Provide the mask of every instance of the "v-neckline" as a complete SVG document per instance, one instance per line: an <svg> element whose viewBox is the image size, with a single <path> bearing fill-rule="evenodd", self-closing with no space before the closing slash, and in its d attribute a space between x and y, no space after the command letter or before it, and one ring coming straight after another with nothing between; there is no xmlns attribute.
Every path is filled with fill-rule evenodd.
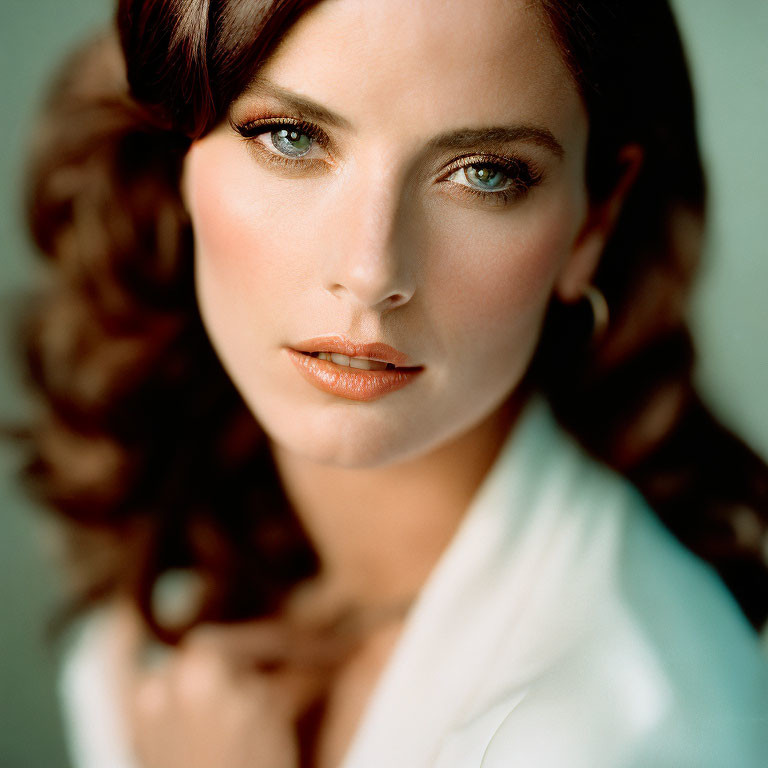
<svg viewBox="0 0 768 768"><path fill-rule="evenodd" d="M456 633L438 638L440 628L457 627L457 614L469 608L480 586L475 582L488 560L506 557L525 508L523 502L530 477L524 465L529 465L531 458L546 454L554 432L547 406L541 399L534 397L524 408L474 495L454 535L432 570L406 616L399 637L372 690L340 768L372 768L395 765L421 766L433 764L444 733L461 722L463 703L470 697L481 657L468 658L469 647L483 646L483 632L460 639ZM414 723L410 713L422 713L429 709L429 721ZM411 684L419 680L428 683L428 689L417 689ZM399 748L390 742L393 735L401 741ZM450 671L445 677L439 672L444 664ZM464 669L455 667L458 659Z"/></svg>

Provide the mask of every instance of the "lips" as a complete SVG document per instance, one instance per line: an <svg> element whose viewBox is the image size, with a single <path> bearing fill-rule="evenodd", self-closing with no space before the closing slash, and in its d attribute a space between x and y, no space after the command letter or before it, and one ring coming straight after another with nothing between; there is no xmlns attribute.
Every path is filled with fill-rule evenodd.
<svg viewBox="0 0 768 768"><path fill-rule="evenodd" d="M365 401L373 400L402 388L416 379L423 370L423 366L413 366L407 355L382 342L356 343L340 336L325 336L298 342L295 348L287 346L286 351L292 362L306 381L321 391L350 400ZM343 355L349 358L366 358L397 366L384 370L366 370L335 363L317 356L321 352Z"/></svg>
<svg viewBox="0 0 768 768"><path fill-rule="evenodd" d="M421 366L414 365L407 355L387 344L380 342L354 342L342 336L335 335L312 338L302 341L291 347L297 351L307 354L323 352L340 354L350 357L366 358L392 364L398 368L420 368Z"/></svg>

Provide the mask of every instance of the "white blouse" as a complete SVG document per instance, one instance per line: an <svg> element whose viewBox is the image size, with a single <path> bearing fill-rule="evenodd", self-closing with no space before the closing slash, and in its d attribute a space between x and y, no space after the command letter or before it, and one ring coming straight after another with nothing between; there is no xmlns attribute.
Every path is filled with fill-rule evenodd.
<svg viewBox="0 0 768 768"><path fill-rule="evenodd" d="M658 520L629 482L589 458L556 423L544 401L535 398L526 408L478 490L460 526L420 592L394 650L378 680L341 768L765 768L768 764L768 658L737 605L713 570L682 547ZM106 616L96 614L87 621L63 663L60 689L75 768L136 768L116 706L113 677L105 659Z"/></svg>

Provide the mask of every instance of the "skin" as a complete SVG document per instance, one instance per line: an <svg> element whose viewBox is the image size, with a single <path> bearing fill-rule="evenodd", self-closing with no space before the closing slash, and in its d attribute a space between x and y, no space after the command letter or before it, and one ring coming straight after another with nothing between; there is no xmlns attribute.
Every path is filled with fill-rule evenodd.
<svg viewBox="0 0 768 768"><path fill-rule="evenodd" d="M260 84L240 96L220 126L193 144L185 160L181 189L195 232L196 285L203 321L224 366L268 435L282 480L323 561L323 576L289 600L287 615L329 614L345 603L374 608L413 598L444 549L517 416L518 388L537 344L547 304L554 292L566 301L576 300L589 282L625 191L598 207L590 205L584 181L589 118L575 86L535 7L521 0L388 0L327 0L302 17L259 73ZM300 377L283 349L313 336L340 333L355 339L386 341L426 368L418 379L403 389L367 403L348 400L316 390ZM338 673L317 764L337 765L351 736L360 711L397 636L397 620L371 635ZM260 118L296 118L296 111L272 93L274 86L320 105L341 118L341 125L315 120L328 138L326 146L315 144L298 166L278 165L269 132L246 140L230 125ZM184 729L185 715L178 696L178 665L202 655L193 636L175 659L177 673L153 680L166 696L147 694L136 718L160 765L191 765L173 754L165 728ZM505 203L468 193L469 177L445 169L459 157L511 158L534 167L540 182ZM450 131L524 125L548 132L554 140L479 141L470 147L434 149L433 139ZM189 711L189 724L204 720L199 710L221 700L207 691ZM221 674L222 685L220 695L234 699L232 677ZM243 734L242 751L253 760L252 735ZM237 741L235 726L220 738Z"/></svg>
<svg viewBox="0 0 768 768"><path fill-rule="evenodd" d="M509 401L529 364L553 290L570 300L579 296L599 256L605 233L590 214L584 173L588 120L577 90L535 9L522 2L386 3L330 0L302 17L260 73L263 80L309 99L344 119L341 128L319 123L330 139L327 149L317 145L298 168L271 163L269 133L248 144L226 121L192 147L185 161L182 189L195 231L197 292L205 325L223 363L270 438L283 483L316 542L328 570L374 594L392 575L393 555L412 592L445 545L510 426ZM365 404L317 391L298 375L283 349L306 338L332 333L388 342L426 368L419 378L404 389ZM467 185L443 179L446 166L458 157L480 154L513 157L535 166L543 180L526 194L503 205L467 194ZM535 142L479 143L463 150L430 151L430 140L448 131L524 124L548 130L562 147L562 156ZM229 110L232 121L295 116L283 101L255 90L240 97ZM413 563L403 563L403 540L408 541ZM360 585L360 562L366 562L368 584ZM356 500L367 499L363 516Z"/></svg>

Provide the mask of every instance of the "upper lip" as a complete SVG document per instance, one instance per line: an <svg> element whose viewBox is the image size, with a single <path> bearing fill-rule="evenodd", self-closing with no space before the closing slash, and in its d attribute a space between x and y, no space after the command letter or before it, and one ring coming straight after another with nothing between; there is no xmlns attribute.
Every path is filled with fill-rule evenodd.
<svg viewBox="0 0 768 768"><path fill-rule="evenodd" d="M346 355L350 357L362 357L389 363L399 367L416 367L406 354L383 342L359 342L353 341L341 335L332 335L308 339L297 343L293 348L297 351L309 353L326 351Z"/></svg>

